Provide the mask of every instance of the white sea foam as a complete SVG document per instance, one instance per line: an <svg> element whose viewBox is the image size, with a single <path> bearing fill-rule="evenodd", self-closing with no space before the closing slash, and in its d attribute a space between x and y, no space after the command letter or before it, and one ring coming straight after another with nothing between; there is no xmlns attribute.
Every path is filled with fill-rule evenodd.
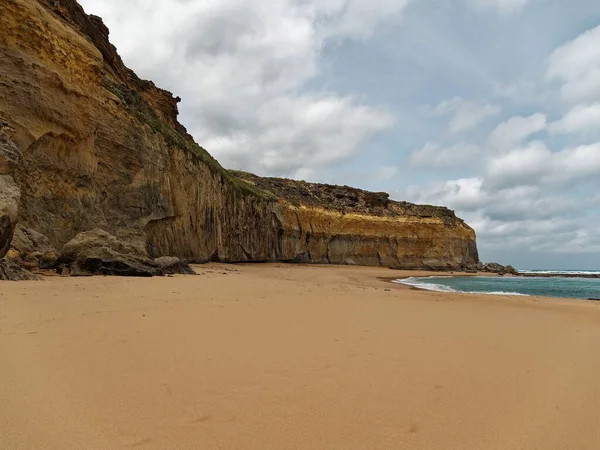
<svg viewBox="0 0 600 450"><path fill-rule="evenodd" d="M528 274L562 274L567 275L571 274L576 275L591 275L600 274L600 271L588 271L566 270L562 270L564 271L558 270L518 270L519 273Z"/></svg>
<svg viewBox="0 0 600 450"><path fill-rule="evenodd" d="M472 291L470 292L457 290L443 284L427 282L428 278L433 278L437 279L442 278L452 278L450 277L410 277L410 278L394 280L393 283L402 284L426 290L438 292L455 293L490 295L499 295L522 296L530 296L526 294L516 292L496 291L491 292L479 291Z"/></svg>
<svg viewBox="0 0 600 450"><path fill-rule="evenodd" d="M465 293L475 294L492 295L501 295L518 296L522 296L527 297L531 295L515 292L496 291L490 292L476 291L474 292L462 292Z"/></svg>
<svg viewBox="0 0 600 450"><path fill-rule="evenodd" d="M409 277L411 278L395 280L393 282L398 284L402 284L427 290L439 292L459 292L452 288L441 284L423 282L423 280L427 278L419 278ZM440 278L439 276L434 278Z"/></svg>

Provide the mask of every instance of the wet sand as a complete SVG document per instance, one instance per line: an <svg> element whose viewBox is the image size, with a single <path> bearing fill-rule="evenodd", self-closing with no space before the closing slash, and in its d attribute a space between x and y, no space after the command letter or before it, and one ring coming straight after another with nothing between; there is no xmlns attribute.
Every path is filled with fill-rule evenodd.
<svg viewBox="0 0 600 450"><path fill-rule="evenodd" d="M52 277L43 282L0 283L0 450L75 449L315 449L557 450L600 449L600 305L596 302L521 297L468 295L419 291L378 279L419 275L374 268L265 265L226 266L213 264L196 268L200 276L144 279Z"/></svg>

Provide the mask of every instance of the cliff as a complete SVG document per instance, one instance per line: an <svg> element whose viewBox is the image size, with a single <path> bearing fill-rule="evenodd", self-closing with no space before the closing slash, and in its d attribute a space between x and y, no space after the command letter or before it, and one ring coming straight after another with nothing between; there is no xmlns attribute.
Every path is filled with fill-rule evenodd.
<svg viewBox="0 0 600 450"><path fill-rule="evenodd" d="M22 156L10 174L20 190L18 220L22 227L42 234L58 250L80 232L101 228L121 238L144 245L152 257L168 255L196 261L292 261L454 269L478 262L474 231L448 209L390 201L386 194L370 193L356 189L265 178L227 171L196 143L177 119L179 98L138 77L124 65L108 38L108 31L100 18L87 15L75 0L1 0L0 15L0 116L10 131L10 139ZM14 214L7 221L7 230L14 229Z"/></svg>

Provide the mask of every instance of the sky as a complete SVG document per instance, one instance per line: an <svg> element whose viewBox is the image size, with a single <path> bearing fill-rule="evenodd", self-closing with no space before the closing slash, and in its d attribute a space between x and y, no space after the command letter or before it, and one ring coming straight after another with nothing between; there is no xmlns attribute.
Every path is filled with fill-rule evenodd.
<svg viewBox="0 0 600 450"><path fill-rule="evenodd" d="M481 259L514 265L522 269L600 269L600 2L594 0L319 0L79 0L87 12L101 16L111 31L110 38L127 65L143 77L181 97L180 120L194 137L227 168L246 170L265 176L281 176L389 192L393 199L448 206L476 230Z"/></svg>

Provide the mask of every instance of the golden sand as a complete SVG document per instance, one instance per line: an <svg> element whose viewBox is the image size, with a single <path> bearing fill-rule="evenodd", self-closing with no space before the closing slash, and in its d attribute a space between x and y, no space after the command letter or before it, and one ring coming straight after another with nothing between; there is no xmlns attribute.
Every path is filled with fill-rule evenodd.
<svg viewBox="0 0 600 450"><path fill-rule="evenodd" d="M144 279L106 278L49 278L43 282L0 283L0 450L174 449L356 449L459 450L472 449L575 450L600 448L600 305L592 302L519 297L467 295L419 291L381 281L378 277L416 275L375 268L272 265L197 266L199 276Z"/></svg>

